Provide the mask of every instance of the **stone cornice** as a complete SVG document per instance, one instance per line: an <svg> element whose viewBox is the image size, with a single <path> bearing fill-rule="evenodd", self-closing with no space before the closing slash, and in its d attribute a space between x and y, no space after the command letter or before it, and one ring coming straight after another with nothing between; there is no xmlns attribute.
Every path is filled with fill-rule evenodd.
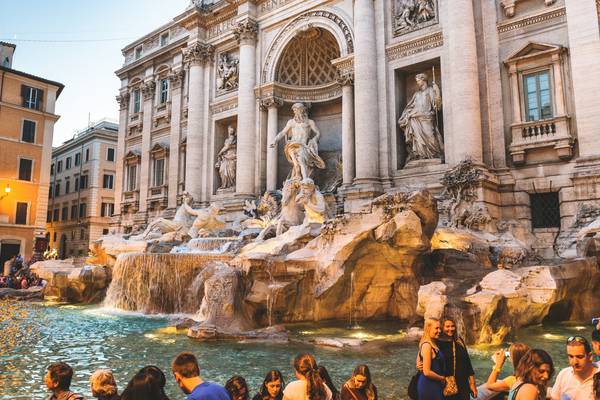
<svg viewBox="0 0 600 400"><path fill-rule="evenodd" d="M333 60L331 62L337 69L339 74L342 75L346 74L353 73L354 69L354 58L353 54L352 54L345 57L341 57Z"/></svg>
<svg viewBox="0 0 600 400"><path fill-rule="evenodd" d="M537 24L542 23L554 19L566 16L566 11L565 7L558 7L560 8L555 8L533 15L524 17L516 20L512 20L507 22L501 23L497 25L497 29L499 33L503 33L518 29Z"/></svg>
<svg viewBox="0 0 600 400"><path fill-rule="evenodd" d="M391 45L386 48L386 55L389 61L395 60L438 47L443 46L443 34L441 31L437 31L428 35Z"/></svg>
<svg viewBox="0 0 600 400"><path fill-rule="evenodd" d="M233 32L234 36L239 43L246 41L253 41L256 39L258 32L258 23L252 19L248 18L242 21L241 21L234 27Z"/></svg>
<svg viewBox="0 0 600 400"><path fill-rule="evenodd" d="M308 87L300 87L287 85L276 82L265 84L255 89L256 97L262 99L277 98L287 102L324 102L338 98L342 96L341 86L335 81L324 85Z"/></svg>
<svg viewBox="0 0 600 400"><path fill-rule="evenodd" d="M215 102L210 105L210 109L212 114L218 114L235 109L238 107L237 97L232 97L226 99Z"/></svg>
<svg viewBox="0 0 600 400"><path fill-rule="evenodd" d="M214 46L205 43L197 42L184 49L184 63L191 65L200 65L213 60L214 58Z"/></svg>

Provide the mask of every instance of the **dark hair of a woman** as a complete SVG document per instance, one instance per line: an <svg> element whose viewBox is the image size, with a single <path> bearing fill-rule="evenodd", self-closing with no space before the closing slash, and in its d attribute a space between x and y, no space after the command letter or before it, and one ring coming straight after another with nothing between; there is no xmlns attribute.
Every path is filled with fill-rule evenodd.
<svg viewBox="0 0 600 400"><path fill-rule="evenodd" d="M327 393L325 389L323 380L318 372L317 365L314 357L310 354L300 354L294 360L294 368L300 375L304 376L307 382L307 396L308 400L325 400L327 397Z"/></svg>
<svg viewBox="0 0 600 400"><path fill-rule="evenodd" d="M551 379L555 371L552 358L546 351L539 349L531 349L522 357L515 372L515 376L524 383L535 385L538 389L538 393L546 393L546 388L545 386L534 381L533 374L535 369L539 368L544 364L548 364L550 367L548 380Z"/></svg>
<svg viewBox="0 0 600 400"><path fill-rule="evenodd" d="M320 376L325 384L330 390L332 394L332 399L337 399L339 396L339 392L337 388L335 386L327 370L324 366L320 365L319 365L317 369Z"/></svg>
<svg viewBox="0 0 600 400"><path fill-rule="evenodd" d="M362 390L363 390L366 395L368 399L375 399L376 393L376 389L375 391L374 386L372 383L370 371L369 366L362 364L356 366L353 372L353 377L359 375L365 376L366 380Z"/></svg>
<svg viewBox="0 0 600 400"><path fill-rule="evenodd" d="M281 387L279 393L274 400L282 400L283 396L283 392L285 385L284 378L279 370L270 370L266 375L264 379L261 387L259 391L253 398L253 400L269 400L271 397L268 390L267 385L269 383L274 382L279 380Z"/></svg>
<svg viewBox="0 0 600 400"><path fill-rule="evenodd" d="M249 400L249 393L247 384L244 378L236 375L231 377L225 384L225 388L229 394L232 399L237 400L241 395L243 400Z"/></svg>
<svg viewBox="0 0 600 400"><path fill-rule="evenodd" d="M513 343L510 347L509 349L513 365L513 370L516 371L520 361L525 354L531 349L528 345L521 343Z"/></svg>
<svg viewBox="0 0 600 400"><path fill-rule="evenodd" d="M121 396L121 400L169 400L168 396L165 394L164 389L166 382L165 374L156 366L146 366L139 371L129 382L127 386L124 390Z"/></svg>

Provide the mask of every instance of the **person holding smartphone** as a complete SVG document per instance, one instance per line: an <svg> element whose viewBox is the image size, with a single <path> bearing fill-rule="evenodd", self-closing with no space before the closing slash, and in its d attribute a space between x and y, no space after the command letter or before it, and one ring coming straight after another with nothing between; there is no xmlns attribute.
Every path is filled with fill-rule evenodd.
<svg viewBox="0 0 600 400"><path fill-rule="evenodd" d="M494 366L488 378L486 383L478 387L478 396L475 400L489 400L501 393L505 392L507 393L516 381L515 372L519 363L522 358L530 349L528 345L521 343L513 343L508 350L504 349L498 351L491 357L494 362ZM504 365L507 359L511 360L513 368L512 374L502 379L498 379Z"/></svg>

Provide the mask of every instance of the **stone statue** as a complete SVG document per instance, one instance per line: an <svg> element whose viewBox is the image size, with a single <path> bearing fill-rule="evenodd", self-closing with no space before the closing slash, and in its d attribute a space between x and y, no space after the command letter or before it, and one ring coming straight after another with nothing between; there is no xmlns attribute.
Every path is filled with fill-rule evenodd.
<svg viewBox="0 0 600 400"><path fill-rule="evenodd" d="M306 177L300 184L300 192L296 197L296 202L304 207L304 218L303 225L314 224L324 224L326 213L326 204L323 196L316 187L312 179Z"/></svg>
<svg viewBox="0 0 600 400"><path fill-rule="evenodd" d="M419 28L419 24L435 19L435 8L433 0L397 0L395 16L396 20L396 31L410 31Z"/></svg>
<svg viewBox="0 0 600 400"><path fill-rule="evenodd" d="M442 158L443 154L443 140L436 123L436 112L441 108L442 100L439 87L434 81L430 87L427 81L428 78L426 74L417 74L416 79L418 90L407 105L398 121L400 128L404 130L406 147L408 154L407 161L422 159L431 159Z"/></svg>
<svg viewBox="0 0 600 400"><path fill-rule="evenodd" d="M217 90L222 91L226 91L234 89L238 87L239 81L239 67L238 69L239 60L234 59L230 60L227 53L222 53L219 58L217 70Z"/></svg>
<svg viewBox="0 0 600 400"><path fill-rule="evenodd" d="M221 207L214 203L205 209L193 210L196 217L188 233L191 238L206 237L217 232L225 227L225 222L219 219L218 217Z"/></svg>
<svg viewBox="0 0 600 400"><path fill-rule="evenodd" d="M198 211L193 209L191 206L193 199L189 193L184 192L182 196L182 203L176 212L176 213L172 221L164 218L158 218L152 221L144 231L142 234L130 237L130 239L137 240L142 240L155 239L167 233L179 231L186 232L192 227L194 217L197 216Z"/></svg>
<svg viewBox="0 0 600 400"><path fill-rule="evenodd" d="M222 148L217 155L217 160L215 167L219 172L221 184L219 189L227 189L235 187L236 177L237 144L236 132L234 127L228 125L228 136L226 139Z"/></svg>
<svg viewBox="0 0 600 400"><path fill-rule="evenodd" d="M310 177L313 168L325 169L325 164L318 154L318 144L321 134L313 120L308 118L305 105L301 103L297 103L292 106L294 114L294 118L289 120L284 128L276 137L269 147L274 148L279 140L286 136L287 141L284 150L287 159L292 165L291 175L288 179L303 180ZM314 136L310 136L314 131Z"/></svg>

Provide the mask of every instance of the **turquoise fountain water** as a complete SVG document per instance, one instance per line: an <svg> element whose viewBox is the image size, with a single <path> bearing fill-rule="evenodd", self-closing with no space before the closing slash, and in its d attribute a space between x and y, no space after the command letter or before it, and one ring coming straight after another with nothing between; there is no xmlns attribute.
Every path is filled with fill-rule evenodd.
<svg viewBox="0 0 600 400"><path fill-rule="evenodd" d="M406 386L414 370L415 346L390 343L367 350L334 350L301 343L274 344L262 343L199 343L164 329L168 321L160 317L150 318L139 315L117 314L98 308L25 303L1 303L2 311L7 318L0 318L0 399L43 399L48 395L42 381L46 366L54 361L66 361L76 370L72 388L90 396L88 378L96 368L108 367L113 369L121 391L134 372L145 365L154 364L167 372L169 396L173 399L182 398L169 372L170 361L180 351L192 351L199 357L203 376L207 379L223 384L233 373L247 377L252 393L256 391L266 371L271 368L279 368L289 380L292 376L291 360L297 353L307 351L314 353L319 361L329 369L337 385L341 385L350 375L356 363L365 363L369 365L382 399L406 399ZM589 334L589 327L565 326L535 327L520 332L518 339L550 351L560 367L564 366L563 345L565 337L574 333ZM393 323L379 324L363 324L363 330L348 330L342 325L326 325L304 324L291 327L298 337L308 338L317 336L386 337L397 332L402 326ZM486 379L491 367L490 357L495 348L470 349L479 381Z"/></svg>

